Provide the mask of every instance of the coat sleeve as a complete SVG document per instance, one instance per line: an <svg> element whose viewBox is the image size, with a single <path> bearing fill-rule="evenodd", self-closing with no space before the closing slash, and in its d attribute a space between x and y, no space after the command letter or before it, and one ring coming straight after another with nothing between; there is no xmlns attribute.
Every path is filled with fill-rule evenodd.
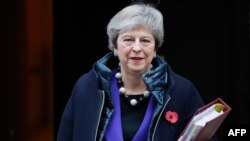
<svg viewBox="0 0 250 141"><path fill-rule="evenodd" d="M188 100L188 105L191 105L189 106L185 106L190 108L188 109L189 113L192 113L187 115L189 115L189 120L187 121L191 120L191 118L195 115L193 115L197 110L198 109L202 106L204 105L204 103L202 97L201 98L200 94L197 89L193 84L191 81L191 87L190 91L191 93L189 98L187 98ZM210 141L217 141L218 139L216 133L214 134L216 135L213 135Z"/></svg>
<svg viewBox="0 0 250 141"><path fill-rule="evenodd" d="M60 123L58 131L57 140L58 141L72 141L73 139L73 131L74 119L73 121L74 117L74 110L73 105L74 107L74 102L73 97L75 92L75 88L74 88L70 97L63 112Z"/></svg>

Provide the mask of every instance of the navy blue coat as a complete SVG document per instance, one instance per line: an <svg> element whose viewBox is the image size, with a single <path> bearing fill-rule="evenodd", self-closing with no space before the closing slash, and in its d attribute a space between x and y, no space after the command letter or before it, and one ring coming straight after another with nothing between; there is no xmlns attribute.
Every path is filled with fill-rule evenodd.
<svg viewBox="0 0 250 141"><path fill-rule="evenodd" d="M109 99L105 93L105 91L100 88L100 80L97 71L94 67L93 69L79 78L74 87L72 93L63 113L57 137L57 141L89 141L104 140L104 136L105 132L108 122L108 120L103 121L103 119L109 119L112 115L112 108L107 110L106 104L109 103ZM153 119L151 123L152 125L150 128L148 140L153 141L176 141L188 122L194 114L198 108L199 108L204 104L201 97L192 83L188 80L172 71L168 65L167 67L168 81L165 90L164 97L162 105L158 109L156 108L159 112ZM178 113L178 120L176 123L172 124L165 119L164 116L167 111L174 111Z"/></svg>

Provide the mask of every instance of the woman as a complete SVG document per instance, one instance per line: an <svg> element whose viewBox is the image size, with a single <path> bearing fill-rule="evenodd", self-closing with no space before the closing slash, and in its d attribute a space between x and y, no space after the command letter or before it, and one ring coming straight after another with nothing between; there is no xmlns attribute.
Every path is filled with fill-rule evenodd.
<svg viewBox="0 0 250 141"><path fill-rule="evenodd" d="M167 62L157 55L156 51L162 45L164 33L163 24L163 18L161 13L151 5L145 4L134 4L124 8L112 18L107 27L107 32L109 39L109 49L112 51L106 55L95 63L92 70L80 77L75 85L62 117L57 140L60 141L93 141L97 140L116 141L150 141L176 141L192 116L198 108L202 106L203 102L198 92L191 82L183 77L173 72Z"/></svg>

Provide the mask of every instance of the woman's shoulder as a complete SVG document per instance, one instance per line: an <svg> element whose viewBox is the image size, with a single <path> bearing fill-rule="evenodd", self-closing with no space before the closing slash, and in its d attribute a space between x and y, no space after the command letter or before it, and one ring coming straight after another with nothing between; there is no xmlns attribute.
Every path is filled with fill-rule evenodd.
<svg viewBox="0 0 250 141"><path fill-rule="evenodd" d="M75 85L77 87L79 86L84 88L86 87L93 86L97 85L98 81L98 78L94 70L90 70L90 71L81 75L76 82Z"/></svg>
<svg viewBox="0 0 250 141"><path fill-rule="evenodd" d="M72 95L74 95L74 97L78 97L74 99L83 99L90 96L94 93L98 91L98 78L96 76L95 72L92 70L90 70L90 71L81 75L75 83L72 91Z"/></svg>
<svg viewBox="0 0 250 141"><path fill-rule="evenodd" d="M187 78L182 75L176 73L172 71L172 72L169 73L169 80L170 82L169 87L172 91L172 96L179 97L177 98L184 99L197 99L195 100L199 102L197 103L202 103L202 99L201 98L198 90L194 84L191 80Z"/></svg>
<svg viewBox="0 0 250 141"><path fill-rule="evenodd" d="M176 85L188 85L192 86L194 85L192 81L186 77L173 71L170 67L168 70L169 77L169 81L170 81Z"/></svg>

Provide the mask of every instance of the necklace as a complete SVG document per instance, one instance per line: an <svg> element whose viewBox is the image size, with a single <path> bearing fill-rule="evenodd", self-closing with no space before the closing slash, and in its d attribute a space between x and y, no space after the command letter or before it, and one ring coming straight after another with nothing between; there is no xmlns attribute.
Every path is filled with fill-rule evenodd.
<svg viewBox="0 0 250 141"><path fill-rule="evenodd" d="M115 75L116 79L117 79L117 83L119 88L119 93L120 95L124 95L124 96L130 103L130 105L135 106L139 103L146 98L150 96L150 92L148 90L144 91L144 92L141 97L140 96L137 100L135 97L127 95L126 92L126 90L124 86L123 85L122 76L120 72L120 67L118 67L117 72Z"/></svg>

